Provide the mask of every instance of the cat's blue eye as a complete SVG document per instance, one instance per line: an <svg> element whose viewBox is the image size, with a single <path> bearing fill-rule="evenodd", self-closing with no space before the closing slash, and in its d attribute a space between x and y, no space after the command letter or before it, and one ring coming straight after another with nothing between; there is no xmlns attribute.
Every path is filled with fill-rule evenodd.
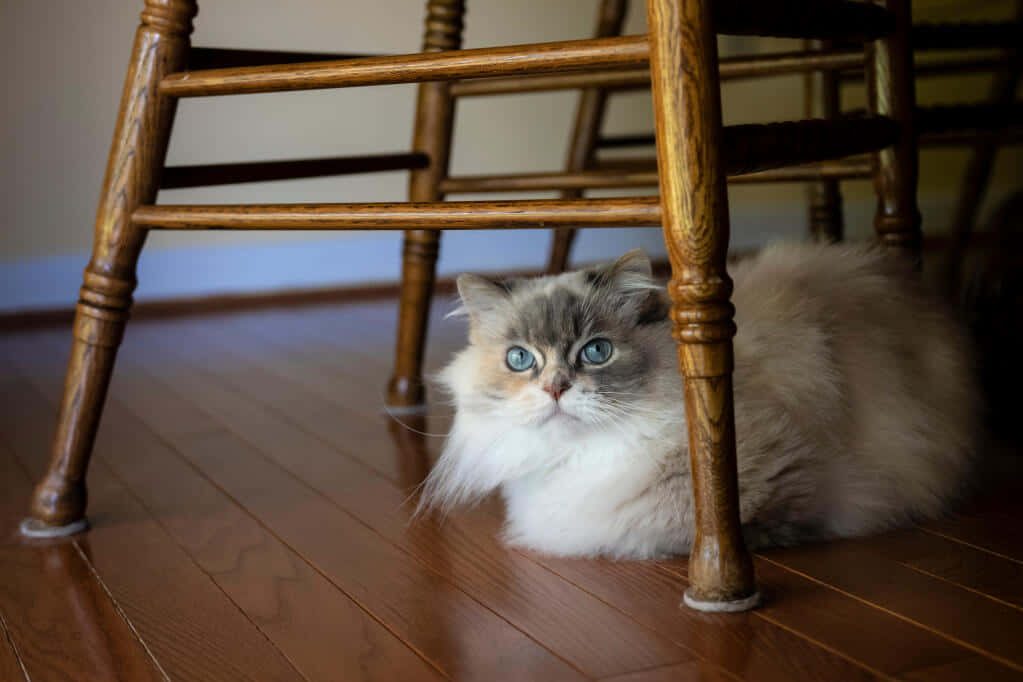
<svg viewBox="0 0 1023 682"><path fill-rule="evenodd" d="M597 365L607 362L612 353L612 346L611 342L605 339L595 339L584 346L581 352L582 359L587 363Z"/></svg>
<svg viewBox="0 0 1023 682"><path fill-rule="evenodd" d="M506 359L507 366L514 371L519 372L527 370L534 366L535 360L531 352L521 347L515 346L507 350Z"/></svg>

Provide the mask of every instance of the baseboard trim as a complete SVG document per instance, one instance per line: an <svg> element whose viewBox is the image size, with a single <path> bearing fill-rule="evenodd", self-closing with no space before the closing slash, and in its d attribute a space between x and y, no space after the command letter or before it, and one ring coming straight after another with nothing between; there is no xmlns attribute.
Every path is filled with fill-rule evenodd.
<svg viewBox="0 0 1023 682"><path fill-rule="evenodd" d="M401 283L393 281L332 287L302 288L229 294L175 298L137 302L132 306L131 319L152 320L192 316L202 316L272 308L308 306L375 301L398 298ZM66 326L70 326L74 316L74 307L62 307L0 313L0 332L10 332ZM455 277L440 277L435 282L434 293L440 295L449 295L455 293ZM541 270L531 269L486 274L496 277L531 277L543 274ZM654 261L654 275L667 278L670 274L670 264L666 261Z"/></svg>

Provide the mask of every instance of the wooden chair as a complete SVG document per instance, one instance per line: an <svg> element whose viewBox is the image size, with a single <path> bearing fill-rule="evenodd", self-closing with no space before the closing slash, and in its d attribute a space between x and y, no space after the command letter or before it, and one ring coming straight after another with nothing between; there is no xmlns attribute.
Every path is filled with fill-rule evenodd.
<svg viewBox="0 0 1023 682"><path fill-rule="evenodd" d="M731 378L734 323L725 260L729 233L724 178L882 149L879 229L883 242L915 252L920 239L915 197L916 167L908 0L889 0L883 5L835 0L778 0L756 3L722 0L647 0L649 34L459 51L464 0L428 0L423 54L305 62L307 55L189 49L195 0L146 0L122 99L96 221L94 252L85 272L73 328L73 344L49 471L37 487L23 533L59 536L85 529L85 474L116 353L128 317L138 257L148 231L164 229L405 229L403 283L396 365L388 396L393 406L421 403L420 361L439 230L662 225L674 274L669 288L680 369L684 379L696 523L686 602L709 611L752 608L758 599L751 561L740 533ZM412 153L366 159L215 166L202 172L215 181L317 174L325 164L346 171L410 167L410 202L295 205L154 205L177 98L382 84L420 82ZM467 184L508 183L508 179L446 177L456 80L464 90L485 79L543 75L551 80L619 77L637 70L648 71L655 105L660 196L595 199L442 202L443 195ZM722 128L719 86L721 74L744 70L802 72L852 60L846 53L772 55L718 65L715 32L867 41L867 67L877 85L876 116ZM519 185L572 190L580 176L619 187L633 182L634 173L607 169L513 179ZM168 169L167 177L181 181L182 172Z"/></svg>
<svg viewBox="0 0 1023 682"><path fill-rule="evenodd" d="M1015 21L970 23L925 23L914 26L915 75L923 77L972 72L996 74L985 106L972 105L918 109L915 115L918 141L921 146L971 145L973 149L949 230L960 251L968 242L999 146L1021 141L1019 106L1014 101L1021 68L1019 47L1023 42L1023 2L1017 2ZM841 164L825 164L797 171L730 178L731 182L806 182L808 186L808 228L812 239L835 242L844 239L844 224L840 186L841 181L874 179L874 167L866 157ZM654 146L654 135L634 135L603 138L600 134L609 94L649 86L646 72L630 74L603 74L598 86L583 89L579 96L565 171L581 171L601 165L596 153L602 148ZM833 61L830 67L804 73L804 117L834 120L841 116L841 87L864 80L863 63L851 63L859 58L857 46L829 40L804 40L804 50L822 53L850 52L848 65ZM625 0L602 0L596 37L619 35L626 8ZM555 229L547 271L558 274L566 269L576 229ZM779 75L778 71L728 70L734 60L723 60L721 78L754 78ZM955 287L960 259L950 258L944 280ZM632 159L627 164L638 172L655 169L654 159ZM521 91L506 87L488 90L482 82L477 95ZM585 186L566 190L566 198L582 196Z"/></svg>

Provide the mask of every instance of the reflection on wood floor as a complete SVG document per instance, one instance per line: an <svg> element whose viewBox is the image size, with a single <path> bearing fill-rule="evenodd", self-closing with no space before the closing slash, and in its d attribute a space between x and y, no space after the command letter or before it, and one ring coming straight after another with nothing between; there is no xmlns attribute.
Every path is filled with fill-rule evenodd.
<svg viewBox="0 0 1023 682"><path fill-rule="evenodd" d="M90 475L90 531L70 541L25 542L14 533L34 481L44 469L70 338L67 328L0 336L0 627L0 680L223 679L278 680L518 680L611 679L634 682L673 680L1023 679L1023 504L1009 492L989 492L953 518L877 538L764 553L756 557L757 574L768 597L763 608L744 615L706 615L678 607L686 581L686 561L626 562L557 559L506 549L495 538L500 529L500 504L410 524L410 495L434 462L452 416L438 394L427 415L395 422L382 409L396 317L394 302L325 306L131 323L115 374ZM427 365L435 371L465 339L460 321L442 319L451 302L440 302L431 331Z"/></svg>

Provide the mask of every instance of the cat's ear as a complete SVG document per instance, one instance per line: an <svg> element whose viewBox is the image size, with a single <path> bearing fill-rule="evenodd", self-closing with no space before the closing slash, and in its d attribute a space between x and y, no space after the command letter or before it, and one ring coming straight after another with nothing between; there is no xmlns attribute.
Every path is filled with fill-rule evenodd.
<svg viewBox="0 0 1023 682"><path fill-rule="evenodd" d="M619 312L631 315L639 326L666 319L670 308L670 303L664 290L653 278L651 261L643 250L636 249L626 253L616 261L588 273L588 281L595 287L603 288L615 296L620 302Z"/></svg>
<svg viewBox="0 0 1023 682"><path fill-rule="evenodd" d="M457 277L456 284L458 292L462 302L462 308L472 317L477 317L501 307L508 299L511 287L506 283L496 281L482 276L470 274L463 274Z"/></svg>
<svg viewBox="0 0 1023 682"><path fill-rule="evenodd" d="M652 278L652 266L649 258L642 249L634 249L621 256L618 260L589 272L588 277L589 282L595 286L607 287L621 293L645 292L656 286Z"/></svg>

